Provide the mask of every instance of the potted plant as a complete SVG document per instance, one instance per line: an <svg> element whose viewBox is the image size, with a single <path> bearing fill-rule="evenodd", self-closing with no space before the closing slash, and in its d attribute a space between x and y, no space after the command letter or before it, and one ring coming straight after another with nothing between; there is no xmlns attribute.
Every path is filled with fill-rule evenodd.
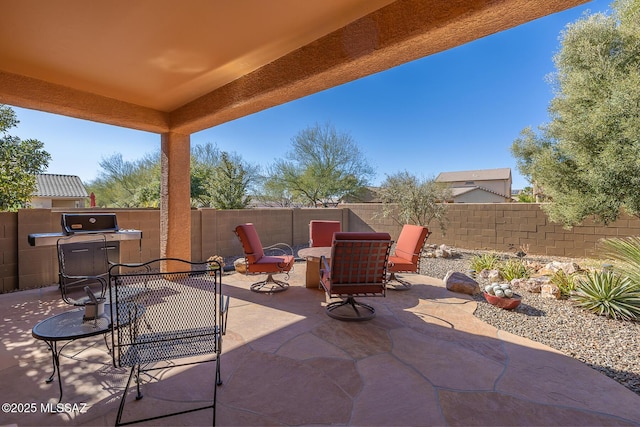
<svg viewBox="0 0 640 427"><path fill-rule="evenodd" d="M211 256L207 259L208 267L212 274L217 270L220 269L224 268L225 265L224 258L218 255L214 255L212 256Z"/></svg>

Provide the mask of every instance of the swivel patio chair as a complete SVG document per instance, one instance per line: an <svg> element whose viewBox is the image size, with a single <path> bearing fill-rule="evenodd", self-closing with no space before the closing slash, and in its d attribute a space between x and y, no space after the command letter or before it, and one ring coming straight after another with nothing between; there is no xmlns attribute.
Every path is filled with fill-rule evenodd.
<svg viewBox="0 0 640 427"><path fill-rule="evenodd" d="M402 229L393 253L389 256L389 263L388 270L390 274L388 286L393 289L398 290L406 290L411 287L411 283L396 276L397 272L408 272L419 273L422 250L429 235L431 234L426 227L417 225L405 224Z"/></svg>
<svg viewBox="0 0 640 427"><path fill-rule="evenodd" d="M246 223L236 227L234 231L242 244L245 257L246 267L246 274L267 274L267 279L251 284L250 289L255 292L270 293L280 292L286 290L289 284L284 281L274 279L273 274L284 273L287 281L289 277L289 273L293 266L294 262L293 249L288 245L284 243L278 243L267 247L263 247L255 227L252 223ZM265 251L276 254L270 255L265 255Z"/></svg>
<svg viewBox="0 0 640 427"><path fill-rule="evenodd" d="M341 231L341 225L340 221L311 220L309 224L309 233L310 237L309 244L310 247L329 247L332 245L333 237L333 233Z"/></svg>
<svg viewBox="0 0 640 427"><path fill-rule="evenodd" d="M330 262L322 256L321 278L320 283L330 298L343 298L342 300L328 303L326 307L326 313L331 317L339 320L352 321L359 321L372 319L375 315L375 310L372 306L356 301L355 297L385 297L387 269L389 252L392 242L389 233L364 233L340 232L334 234Z"/></svg>

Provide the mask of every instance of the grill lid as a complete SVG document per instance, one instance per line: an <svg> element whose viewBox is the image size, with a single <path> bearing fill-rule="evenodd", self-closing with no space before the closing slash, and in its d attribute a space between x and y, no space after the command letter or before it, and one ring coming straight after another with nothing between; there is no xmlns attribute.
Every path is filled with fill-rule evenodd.
<svg viewBox="0 0 640 427"><path fill-rule="evenodd" d="M116 232L119 230L115 213L89 213L73 214L63 213L61 218L62 232L67 235L81 233Z"/></svg>

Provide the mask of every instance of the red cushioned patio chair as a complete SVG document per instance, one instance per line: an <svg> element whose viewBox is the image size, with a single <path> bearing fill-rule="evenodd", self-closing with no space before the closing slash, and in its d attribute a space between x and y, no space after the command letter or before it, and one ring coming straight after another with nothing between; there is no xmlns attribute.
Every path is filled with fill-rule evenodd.
<svg viewBox="0 0 640 427"><path fill-rule="evenodd" d="M330 262L323 256L321 262L321 278L320 283L330 298L344 298L340 301L330 302L326 307L326 313L331 317L341 320L358 321L372 319L375 315L375 310L372 306L356 301L355 297L384 297L386 288L388 255L392 242L389 233L365 233L339 232L334 234Z"/></svg>
<svg viewBox="0 0 640 427"><path fill-rule="evenodd" d="M340 221L311 220L309 224L309 234L310 236L309 247L329 247L332 245L333 237L333 233L341 231L341 225Z"/></svg>
<svg viewBox="0 0 640 427"><path fill-rule="evenodd" d="M409 224L405 224L402 229L396 244L394 252L389 257L389 263L388 270L390 274L388 286L396 290L406 290L412 287L410 283L397 277L395 273L402 272L406 272L419 273L422 250L427 239L430 234L427 227Z"/></svg>
<svg viewBox="0 0 640 427"><path fill-rule="evenodd" d="M290 246L284 243L278 243L267 247L263 247L255 227L252 223L246 223L236 227L234 231L242 244L246 262L246 274L267 274L267 279L252 284L250 289L255 292L260 292L271 293L283 291L287 289L289 284L283 281L274 279L272 274L285 273L285 280L289 279L289 273L293 266L294 262L293 250ZM265 250L276 253L276 255L265 255Z"/></svg>

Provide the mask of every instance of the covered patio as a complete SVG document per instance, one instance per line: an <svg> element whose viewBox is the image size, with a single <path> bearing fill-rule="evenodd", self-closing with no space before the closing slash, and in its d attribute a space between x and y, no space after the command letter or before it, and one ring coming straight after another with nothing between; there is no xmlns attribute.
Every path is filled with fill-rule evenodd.
<svg viewBox="0 0 640 427"><path fill-rule="evenodd" d="M231 297L229 321L223 345L222 364L223 384L217 390L217 425L465 425L640 425L640 408L638 395L580 362L543 345L497 330L472 316L477 302L466 295L449 292L440 280L420 275L404 275L413 285L409 292L388 292L386 298L368 298L378 314L371 322L343 322L329 318L324 311L325 293L304 286L305 264L297 261L286 292L268 295L251 292L249 287L257 278L229 272L223 276L224 292ZM1 413L1 425L114 425L119 395L126 381L127 370L114 368L102 337L83 338L65 347L61 361L65 403L78 405L78 411L52 413L41 409L55 407L58 397L58 382L44 383L51 372L51 356L45 344L31 337L31 327L40 320L70 309L61 302L57 286L0 295L0 340L0 381L4 403L35 403L35 413ZM179 410L212 398L213 366L206 364L158 371L155 379L144 377L143 400L129 402L123 419L157 414L161 410ZM143 425L210 425L211 411L199 411Z"/></svg>
<svg viewBox="0 0 640 427"><path fill-rule="evenodd" d="M162 174L160 256L191 259L190 188L190 137L193 133L431 55L584 3L588 0L476 0L454 1L426 0L325 0L318 2L291 0L263 1L247 0L225 1L187 0L176 6L175 0L95 0L67 0L61 3L4 0L0 17L0 103L155 133L160 136Z"/></svg>

